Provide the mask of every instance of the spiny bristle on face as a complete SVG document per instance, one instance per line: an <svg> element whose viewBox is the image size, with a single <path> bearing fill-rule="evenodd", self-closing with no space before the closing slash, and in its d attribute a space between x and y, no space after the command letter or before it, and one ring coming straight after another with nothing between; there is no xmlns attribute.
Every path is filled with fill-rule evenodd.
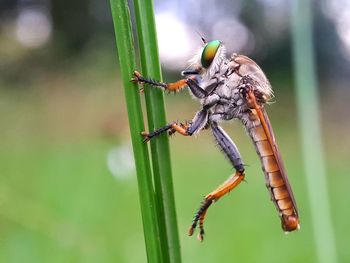
<svg viewBox="0 0 350 263"><path fill-rule="evenodd" d="M201 48L199 48L196 52L194 56L190 59L189 58L188 64L188 68L187 66L186 71L187 69L196 70L202 67L201 66L200 60L203 49L203 47Z"/></svg>

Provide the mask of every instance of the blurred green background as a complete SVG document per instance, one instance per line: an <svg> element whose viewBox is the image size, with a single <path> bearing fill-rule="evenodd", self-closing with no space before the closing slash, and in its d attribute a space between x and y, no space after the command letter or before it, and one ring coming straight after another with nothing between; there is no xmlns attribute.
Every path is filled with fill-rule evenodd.
<svg viewBox="0 0 350 263"><path fill-rule="evenodd" d="M0 262L146 262L146 257L138 199L136 176L133 163L123 91L119 74L112 23L108 1L86 0L66 1L58 0L4 1L0 5L0 236ZM238 52L250 56L260 64L269 78L275 92L275 103L267 107L298 204L301 218L301 231L286 235L281 231L279 219L267 191L257 155L241 124L237 122L226 123L224 127L236 142L246 164L246 181L211 208L206 221L206 238L203 244L186 234L194 214L203 196L225 180L232 172L232 168L213 142L210 132L204 131L195 138L174 137L170 140L176 203L181 243L183 262L317 262L317 258L302 158L294 91L289 10L290 0L223 1L155 1L161 59L165 79L170 81L180 78L179 74L201 43L197 30L208 39L224 39L229 53ZM350 213L348 191L350 180L349 158L350 154L349 90L350 46L350 4L343 0L321 0L313 5L315 50L320 96L322 131L326 156L327 179L338 262L350 262L349 237ZM192 118L199 106L185 91L176 95L166 95L168 120L187 120Z"/></svg>

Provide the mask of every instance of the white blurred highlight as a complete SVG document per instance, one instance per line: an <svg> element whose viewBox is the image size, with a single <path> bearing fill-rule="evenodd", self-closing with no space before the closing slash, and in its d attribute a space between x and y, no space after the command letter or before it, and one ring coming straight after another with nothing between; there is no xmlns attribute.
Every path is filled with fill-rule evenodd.
<svg viewBox="0 0 350 263"><path fill-rule="evenodd" d="M26 47L33 48L37 48L42 46L48 42L50 38L52 30L52 26L51 19L48 13L40 8L28 8L20 10L20 11L18 16L16 20L15 33L16 38L19 43Z"/></svg>
<svg viewBox="0 0 350 263"><path fill-rule="evenodd" d="M123 179L130 177L132 177L135 173L135 169L134 160L133 156L132 151L129 145L120 145L122 146L115 147L110 150L107 155L107 166L111 174L118 180Z"/></svg>
<svg viewBox="0 0 350 263"><path fill-rule="evenodd" d="M350 61L350 1L346 0L324 0L322 3L322 9L325 15L332 19L334 22L336 27L336 31L339 37L342 42L341 48L346 58Z"/></svg>
<svg viewBox="0 0 350 263"><path fill-rule="evenodd" d="M350 7L340 14L336 21L336 30L342 42L343 46L343 50L345 54L347 59L350 60Z"/></svg>
<svg viewBox="0 0 350 263"><path fill-rule="evenodd" d="M195 39L201 39L195 33L195 31L189 33L188 27L171 13L167 12L162 12L155 15L158 39L158 43L160 56L162 63L166 64L166 67L173 70L177 70L185 68L188 60L192 57L196 50L196 47L194 43L198 43Z"/></svg>
<svg viewBox="0 0 350 263"><path fill-rule="evenodd" d="M254 40L246 26L242 24L239 20L232 18L227 18L225 19L221 19L213 25L211 35L215 36L219 40L223 41L224 44L228 53L227 56L230 56L231 53L236 52L238 53L242 51L248 53L252 51L254 47Z"/></svg>
<svg viewBox="0 0 350 263"><path fill-rule="evenodd" d="M170 11L163 11L156 14L156 22L160 57L161 61L168 69L178 71L187 67L188 66L188 62L196 53L201 46L200 34L194 29L185 23L183 22ZM212 25L210 35L217 39L222 41L226 47L228 52L227 56L234 52L239 52L243 51L247 53L251 52L254 48L254 38L246 26L241 23L237 18L222 18ZM215 39L206 39L209 41Z"/></svg>

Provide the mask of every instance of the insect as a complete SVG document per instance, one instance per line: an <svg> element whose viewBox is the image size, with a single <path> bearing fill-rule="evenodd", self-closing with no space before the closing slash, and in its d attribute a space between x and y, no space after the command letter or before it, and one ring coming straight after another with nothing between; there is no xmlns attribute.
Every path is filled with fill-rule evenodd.
<svg viewBox="0 0 350 263"><path fill-rule="evenodd" d="M150 140L165 132L171 135L176 132L186 136L191 136L205 129L210 129L218 145L235 169L235 173L221 185L213 191L206 195L195 215L191 226L188 231L189 236L193 235L195 228L199 225L198 239L203 242L204 234L204 221L209 207L237 186L245 178L245 168L239 150L227 134L220 126L220 122L235 119L241 120L251 138L260 159L266 182L271 198L277 209L281 222L282 229L287 232L299 229L299 219L297 206L281 157L270 122L265 110L264 106L273 96L272 88L262 69L251 59L245 56L234 53L230 58L226 58L225 46L218 40L208 42L203 39L203 46L191 61L190 65L182 74L185 78L173 83L165 83L143 77L139 72L135 71L132 81L169 91L176 91L188 87L193 96L200 101L201 108L195 115L192 121L184 123L174 122L151 132L141 132L145 142Z"/></svg>

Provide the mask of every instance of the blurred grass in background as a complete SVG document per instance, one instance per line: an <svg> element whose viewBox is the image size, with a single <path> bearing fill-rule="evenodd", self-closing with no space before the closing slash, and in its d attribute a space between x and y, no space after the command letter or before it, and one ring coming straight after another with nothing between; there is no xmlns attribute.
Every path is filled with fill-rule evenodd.
<svg viewBox="0 0 350 263"><path fill-rule="evenodd" d="M107 164L112 152L119 149L120 156L131 156L124 98L115 60L112 23L107 37L95 36L77 53L61 56L53 55L50 45L38 50L24 49L7 38L3 29L1 33L0 122L0 262L145 262L146 258L140 214L135 173L131 167L121 170L119 163L113 175ZM301 231L285 236L281 230L279 220L266 188L258 157L242 126L237 122L226 124L225 128L237 144L247 165L247 181L219 202L209 211L206 226L206 238L203 244L186 234L194 212L203 196L227 178L233 170L215 145L209 132L204 131L198 138L185 138L176 136L170 140L176 202L183 262L316 262L316 257L301 158L291 74L288 69L269 62L267 57L265 69L275 91L276 103L267 107L298 203L301 217ZM348 136L350 130L348 101L349 93L345 77L341 78L330 68L327 74L321 74L321 102L331 207L339 262L350 262L349 240L350 232L348 225L350 217L348 190L350 169L349 165L350 147ZM190 119L199 106L185 92L166 96L169 120ZM164 78L170 80L180 77L172 73ZM322 52L317 58L327 57Z"/></svg>

